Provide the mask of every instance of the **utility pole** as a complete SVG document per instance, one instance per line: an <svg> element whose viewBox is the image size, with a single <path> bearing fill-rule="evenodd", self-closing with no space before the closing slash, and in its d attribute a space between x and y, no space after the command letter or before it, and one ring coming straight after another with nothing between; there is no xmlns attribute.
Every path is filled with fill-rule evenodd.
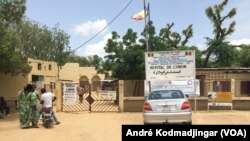
<svg viewBox="0 0 250 141"><path fill-rule="evenodd" d="M149 15L147 15L149 11L146 10L148 10L146 6L146 0L144 0L144 11L145 19L144 17L145 23L145 37L146 45L147 53L149 51L148 38L148 25L147 16Z"/></svg>

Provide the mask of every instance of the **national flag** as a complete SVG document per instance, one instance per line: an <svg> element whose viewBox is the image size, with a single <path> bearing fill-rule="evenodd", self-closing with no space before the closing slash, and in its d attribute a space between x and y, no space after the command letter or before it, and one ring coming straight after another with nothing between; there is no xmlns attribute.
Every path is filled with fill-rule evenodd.
<svg viewBox="0 0 250 141"><path fill-rule="evenodd" d="M132 19L137 20L141 20L145 18L147 16L149 16L149 20L150 22L150 17L149 13L150 15L149 2L147 8L145 5L144 8L146 11L145 13L145 11L143 10L137 13L131 17ZM146 13L146 15L144 14Z"/></svg>
<svg viewBox="0 0 250 141"><path fill-rule="evenodd" d="M132 16L131 18L135 20L141 20L145 18L146 16L145 15L145 11L143 10L139 12ZM147 15L147 12L146 13Z"/></svg>

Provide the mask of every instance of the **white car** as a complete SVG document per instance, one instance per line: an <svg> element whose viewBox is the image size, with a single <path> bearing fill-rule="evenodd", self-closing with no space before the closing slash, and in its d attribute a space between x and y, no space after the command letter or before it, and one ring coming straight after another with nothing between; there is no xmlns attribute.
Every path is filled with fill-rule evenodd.
<svg viewBox="0 0 250 141"><path fill-rule="evenodd" d="M187 96L183 94L184 93L180 90L172 89L158 89L150 92L149 96L146 99L144 105L143 116L144 124L186 124L191 125L192 123L192 112L191 105L189 101Z"/></svg>

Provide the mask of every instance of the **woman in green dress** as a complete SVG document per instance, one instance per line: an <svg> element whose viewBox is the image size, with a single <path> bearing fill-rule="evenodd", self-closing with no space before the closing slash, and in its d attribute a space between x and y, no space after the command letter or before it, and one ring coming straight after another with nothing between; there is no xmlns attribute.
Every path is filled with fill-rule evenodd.
<svg viewBox="0 0 250 141"><path fill-rule="evenodd" d="M36 107L37 98L34 92L33 86L30 84L28 84L24 89L24 90L19 93L17 104L18 104L19 115L20 125L21 128L26 128L30 127L30 123L32 123L32 127L38 127L37 125L39 118L39 114Z"/></svg>

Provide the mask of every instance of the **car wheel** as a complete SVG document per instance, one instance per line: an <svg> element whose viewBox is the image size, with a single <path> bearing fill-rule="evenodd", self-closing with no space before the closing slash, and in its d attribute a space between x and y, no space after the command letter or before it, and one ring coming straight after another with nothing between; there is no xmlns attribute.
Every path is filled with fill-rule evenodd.
<svg viewBox="0 0 250 141"><path fill-rule="evenodd" d="M187 125L192 125L192 121L185 123Z"/></svg>

